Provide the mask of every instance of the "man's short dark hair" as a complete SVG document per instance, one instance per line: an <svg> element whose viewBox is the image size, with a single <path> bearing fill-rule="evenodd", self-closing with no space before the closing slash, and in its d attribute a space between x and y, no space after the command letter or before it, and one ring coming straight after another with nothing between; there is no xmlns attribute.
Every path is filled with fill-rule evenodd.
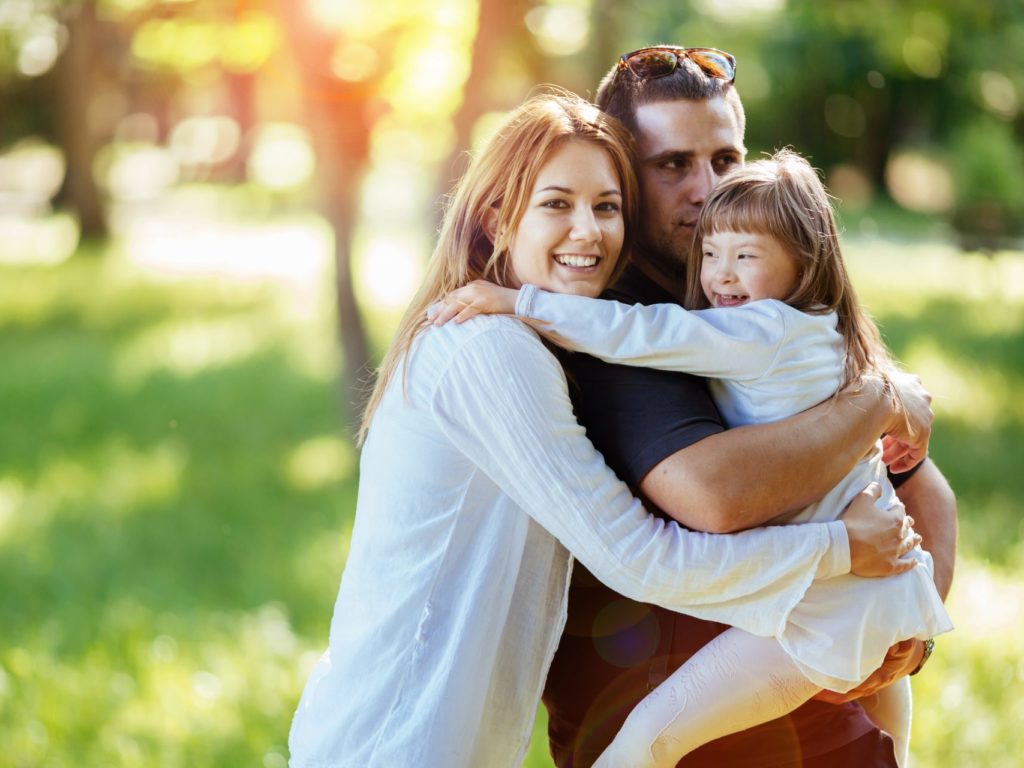
<svg viewBox="0 0 1024 768"><path fill-rule="evenodd" d="M745 130L745 116L741 103L733 85L723 79L710 76L691 60L683 58L669 75L643 80L628 69L619 68L618 60L601 81L596 94L595 103L604 112L618 119L633 133L637 131L636 112L639 107L649 103L685 100L701 101L724 95L736 111L741 132Z"/></svg>

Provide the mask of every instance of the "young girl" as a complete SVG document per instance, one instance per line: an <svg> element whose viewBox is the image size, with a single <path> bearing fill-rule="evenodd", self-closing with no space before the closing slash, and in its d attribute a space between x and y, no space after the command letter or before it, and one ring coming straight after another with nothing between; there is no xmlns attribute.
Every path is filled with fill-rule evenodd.
<svg viewBox="0 0 1024 768"><path fill-rule="evenodd" d="M830 397L841 387L871 373L884 375L893 365L875 326L858 306L839 248L834 217L825 188L807 161L790 151L781 151L770 159L753 163L720 181L704 205L695 239L702 249L688 260L687 311L673 305L643 306L548 293L526 284L518 291L479 281L451 294L435 321L464 320L478 313L511 313L539 321L561 345L615 363L683 371L709 377L716 401L729 426L780 420ZM912 554L920 566L896 577L873 579L845 576L814 582L773 639L755 637L735 628L717 637L639 704L596 766L674 766L680 757L704 743L788 713L823 688L843 693L855 687L880 665L890 645L911 637L927 639L953 628L932 580L931 557L918 547ZM883 486L881 506L897 503L882 462L880 442L835 489L814 505L775 521L789 523L834 519L853 496L873 481ZM910 722L910 688L905 678L881 692L868 712L894 739L899 764L906 764Z"/></svg>

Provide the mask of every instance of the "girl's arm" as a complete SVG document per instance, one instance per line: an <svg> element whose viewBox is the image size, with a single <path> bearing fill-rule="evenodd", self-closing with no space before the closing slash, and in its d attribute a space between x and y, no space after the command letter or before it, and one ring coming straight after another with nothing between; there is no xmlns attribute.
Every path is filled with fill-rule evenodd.
<svg viewBox="0 0 1024 768"><path fill-rule="evenodd" d="M524 285L518 292L480 280L449 294L446 304L434 317L434 323L442 324L451 318L460 323L477 314L512 314L539 321L555 335L554 341L565 348L585 353L611 363L676 371L717 378L748 379L763 375L775 358L786 331L784 316L774 302L758 302L742 308L691 312L672 304L628 305L617 302L543 291L532 285Z"/></svg>

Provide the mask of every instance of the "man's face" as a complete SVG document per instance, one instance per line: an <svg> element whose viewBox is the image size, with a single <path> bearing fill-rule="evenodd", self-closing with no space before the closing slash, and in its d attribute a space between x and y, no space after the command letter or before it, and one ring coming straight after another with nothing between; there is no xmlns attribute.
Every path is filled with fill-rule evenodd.
<svg viewBox="0 0 1024 768"><path fill-rule="evenodd" d="M639 177L643 201L641 215L640 245L652 256L678 265L685 262L693 240L694 231L704 200L719 178L742 163L746 151L737 115L725 98L720 96L706 100L683 100L649 103L637 108L636 116L639 157Z"/></svg>

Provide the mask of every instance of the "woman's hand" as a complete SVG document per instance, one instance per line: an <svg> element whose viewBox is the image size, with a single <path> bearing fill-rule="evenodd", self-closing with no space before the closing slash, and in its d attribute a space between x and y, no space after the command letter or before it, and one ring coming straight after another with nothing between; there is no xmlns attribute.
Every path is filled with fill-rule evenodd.
<svg viewBox="0 0 1024 768"><path fill-rule="evenodd" d="M851 566L851 573L865 577L882 577L898 574L915 567L917 561L901 558L921 542L921 537L913 531L913 519L906 515L902 504L898 503L886 509L879 509L875 503L880 496L879 485L872 483L848 505L841 518L846 526L849 539Z"/></svg>
<svg viewBox="0 0 1024 768"><path fill-rule="evenodd" d="M926 457L934 415L930 406L933 397L924 387L919 377L910 373L894 372L888 375L893 390L891 397L894 408L894 420L883 440L883 461L893 473L907 472Z"/></svg>
<svg viewBox="0 0 1024 768"><path fill-rule="evenodd" d="M509 288L504 288L485 280L476 280L463 287L450 292L437 306L436 310L430 318L435 325L442 325L453 319L458 324L480 314L514 314L518 290Z"/></svg>

